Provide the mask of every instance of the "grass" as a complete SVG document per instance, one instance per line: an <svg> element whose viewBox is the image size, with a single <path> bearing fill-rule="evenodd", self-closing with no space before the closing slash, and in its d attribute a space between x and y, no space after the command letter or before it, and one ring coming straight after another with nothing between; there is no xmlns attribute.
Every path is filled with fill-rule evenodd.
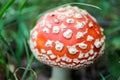
<svg viewBox="0 0 120 80"><path fill-rule="evenodd" d="M13 4L15 0L9 0L7 4L0 10L0 18L1 18L7 9Z"/></svg>
<svg viewBox="0 0 120 80"><path fill-rule="evenodd" d="M0 72L0 78L4 79L11 80L15 79L14 74L15 73L10 72L9 68L6 67L9 65L10 64L14 65L15 69L21 68L24 57L27 61L27 65L24 67L24 71L22 76L21 74L21 80L23 80L26 78L29 71L31 72L29 78L33 79L34 74L31 73L35 73L34 72L32 68L32 62L35 61L36 61L30 50L28 46L29 34L30 30L35 24L38 18L48 11L56 8L56 7L68 3L74 5L81 6L86 9L95 16L100 24L105 30L106 31L104 31L107 36L106 43L105 57L106 59L105 64L108 63L107 67L109 72L110 72L109 76L104 76L101 72L100 76L102 80L106 80L111 76L115 77L114 78L119 80L120 78L120 74L115 74L120 72L120 68L119 70L120 64L116 62L119 62L120 60L120 55L119 57L120 47L119 42L120 38L119 33L120 29L119 24L120 24L119 9L120 8L118 4L116 3L120 2L120 1L116 2L112 0L110 0L108 3L107 0L96 1L92 0L89 1L85 0L76 0L63 0L59 1L55 0L50 0L52 1L46 0L48 1L40 0L33 1L27 0L8 0L10 1L4 0L5 1L0 1L0 68L2 67L4 71L5 73L3 76ZM36 71L36 74L40 73L44 68L40 68L39 71ZM94 9L93 11L93 7L95 8L98 9L96 14L96 10ZM79 3L77 2L83 2L87 4ZM95 5L99 6L100 7L93 6ZM17 80L18 75L17 77L16 75L16 80ZM95 4L93 5L88 5L90 4ZM4 66L5 66L4 69L3 66ZM16 74L18 74L17 71ZM99 9L99 13L98 11ZM117 60L116 58L117 56Z"/></svg>
<svg viewBox="0 0 120 80"><path fill-rule="evenodd" d="M27 55L28 64L26 68L26 69L30 69L31 68L31 64L33 59L33 55L30 56L29 53L27 44L26 40L27 42L28 38L27 36L29 35L26 35L26 29L23 27L26 27L21 17L21 12L24 6L27 1L28 0L23 0L25 1L21 1L20 5L19 3L19 8L17 12L16 11L17 15L17 19L20 24L19 25L19 35L21 35L20 38L21 36L21 41L24 41L21 43L20 44L24 43L22 44L25 46L25 50ZM10 51L11 54L12 52L12 55L14 58L15 63L18 64L17 61L16 56L18 56L18 60L19 62L19 58L20 56L18 52L18 55L15 56L15 54L12 48L9 44L7 40L6 41L4 37L1 32L0 34L0 38L3 43ZM7 9L13 4L15 0L11 0L1 9L0 13L0 17L1 19ZM27 73L27 70L24 71L26 72L24 72L22 77L21 80L25 80L24 79ZM10 59L7 60L9 61L8 64L11 64ZM9 71L7 71L8 76L9 75ZM23 33L24 30L25 33ZM21 47L20 45L19 49ZM2 28L1 31L2 32ZM15 38L17 38L16 36ZM9 56L9 52L8 55ZM9 58L11 57L7 57ZM17 78L15 79L17 80ZM4 26L3 27L4 29ZM22 33L24 34L21 34Z"/></svg>

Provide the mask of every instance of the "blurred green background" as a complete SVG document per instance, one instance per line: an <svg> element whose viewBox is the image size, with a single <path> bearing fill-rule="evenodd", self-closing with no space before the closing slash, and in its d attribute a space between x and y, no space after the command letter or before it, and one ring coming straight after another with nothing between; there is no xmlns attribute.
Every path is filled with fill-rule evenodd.
<svg viewBox="0 0 120 80"><path fill-rule="evenodd" d="M0 0L0 80L48 80L48 79L51 75L51 67L48 66L40 63L40 62L35 59L30 50L27 42L29 38L29 33L31 28L32 29L38 19L44 12L61 5L68 3L74 3L72 2L91 4L97 6L101 8L101 10L95 9L97 8L92 8L87 6L77 5L78 6L82 8L87 10L91 15L95 17L100 25L104 28L104 33L106 36L106 45L105 52L94 64L82 69L76 70L72 70L72 80L120 80L120 0Z"/></svg>

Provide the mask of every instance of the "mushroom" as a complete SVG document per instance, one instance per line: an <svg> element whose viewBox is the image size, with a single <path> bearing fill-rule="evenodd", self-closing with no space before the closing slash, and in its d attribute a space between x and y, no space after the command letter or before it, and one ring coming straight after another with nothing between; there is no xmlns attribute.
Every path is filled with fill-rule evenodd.
<svg viewBox="0 0 120 80"><path fill-rule="evenodd" d="M105 37L103 33L103 30L93 17L85 10L79 8L75 6L63 6L65 7L58 8L47 13L39 19L37 23L33 29L31 30L29 44L33 54L39 61L45 64L52 66L54 66L53 69L52 76L50 80L65 80L70 79L70 74L69 69L77 69L82 67L86 67L88 65L93 63L99 56L103 54L103 52L105 44Z"/></svg>

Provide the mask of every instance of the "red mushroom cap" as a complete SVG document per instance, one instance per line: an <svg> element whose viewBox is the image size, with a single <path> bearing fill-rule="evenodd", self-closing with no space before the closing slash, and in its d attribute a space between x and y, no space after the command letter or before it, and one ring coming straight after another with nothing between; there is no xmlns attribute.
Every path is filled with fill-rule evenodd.
<svg viewBox="0 0 120 80"><path fill-rule="evenodd" d="M105 43L105 37L103 34L103 30L92 16L86 11L75 6L76 7L70 6L65 6L67 7L62 7L58 9L50 11L39 19L36 25L31 31L29 43L31 49L36 58L42 62L49 65L54 66L65 68L69 68L74 69L85 66L92 63L102 54L103 54L103 51Z"/></svg>

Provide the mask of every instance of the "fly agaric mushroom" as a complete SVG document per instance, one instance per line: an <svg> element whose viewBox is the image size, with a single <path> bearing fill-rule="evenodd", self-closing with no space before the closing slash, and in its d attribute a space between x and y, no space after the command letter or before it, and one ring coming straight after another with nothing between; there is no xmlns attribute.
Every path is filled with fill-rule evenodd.
<svg viewBox="0 0 120 80"><path fill-rule="evenodd" d="M56 71L57 72L53 71L53 78L52 76L51 80L66 80L68 79L62 79L60 78L64 78L66 74L65 71L69 71L61 68L77 69L81 67L84 67L92 63L102 54L103 54L103 50L105 45L105 37L103 34L103 30L92 16L85 10L79 8L75 6L65 6L51 11L47 13L39 19L36 25L31 31L29 43L31 49L36 58L40 61L48 65L53 66L54 66L53 70L58 70ZM57 74L62 75L62 76L58 78ZM56 67L61 67L59 68L54 68ZM61 74L58 73L62 72L61 73Z"/></svg>

